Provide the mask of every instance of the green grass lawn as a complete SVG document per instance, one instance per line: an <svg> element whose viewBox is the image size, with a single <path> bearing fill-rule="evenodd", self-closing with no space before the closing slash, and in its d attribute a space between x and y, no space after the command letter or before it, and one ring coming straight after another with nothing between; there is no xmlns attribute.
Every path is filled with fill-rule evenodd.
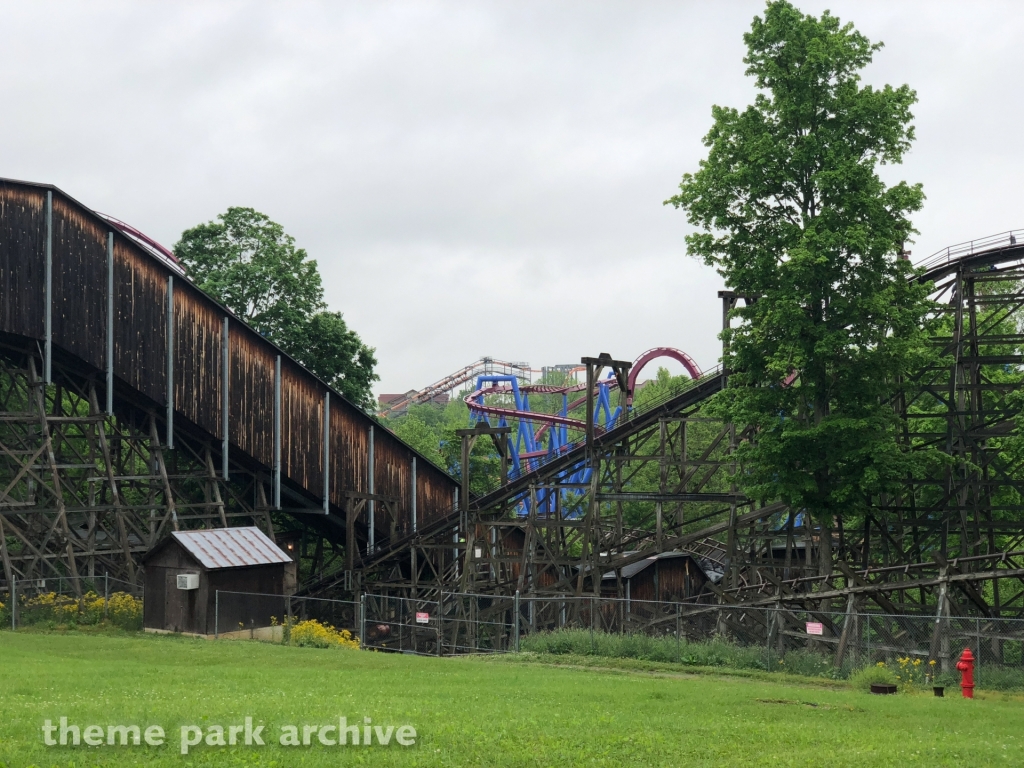
<svg viewBox="0 0 1024 768"><path fill-rule="evenodd" d="M168 637L68 633L0 632L0 766L95 766L435 766L690 765L745 766L1024 765L1024 700L983 691L975 701L919 695L877 697L842 688L779 680L674 673L665 665L660 670L582 668L499 658L442 659L350 651L285 647L253 642L214 642ZM281 725L335 724L342 715L350 722L414 726L419 734L415 746L321 746L278 746ZM161 725L168 734L165 746L44 747L41 725L64 716L77 725ZM247 715L263 726L266 746L196 746L186 756L179 753L179 730L182 725L240 724Z"/></svg>

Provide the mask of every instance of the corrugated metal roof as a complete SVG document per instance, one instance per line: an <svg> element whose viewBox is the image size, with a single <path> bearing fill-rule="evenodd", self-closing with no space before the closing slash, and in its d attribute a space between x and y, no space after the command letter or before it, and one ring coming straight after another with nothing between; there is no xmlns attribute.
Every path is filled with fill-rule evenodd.
<svg viewBox="0 0 1024 768"><path fill-rule="evenodd" d="M682 557L693 557L687 552L664 552L625 566L622 569L622 579L629 579L647 568L657 560L662 559L668 559ZM602 580L615 579L615 571L609 571L602 576Z"/></svg>
<svg viewBox="0 0 1024 768"><path fill-rule="evenodd" d="M291 562L291 558L281 550L258 527L238 527L220 529L180 532L173 532L173 537L194 557L207 569L217 569L263 565Z"/></svg>

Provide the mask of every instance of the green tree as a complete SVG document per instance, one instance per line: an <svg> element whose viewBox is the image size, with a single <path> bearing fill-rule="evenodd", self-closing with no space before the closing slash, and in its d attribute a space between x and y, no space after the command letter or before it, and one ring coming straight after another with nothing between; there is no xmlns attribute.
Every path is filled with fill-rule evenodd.
<svg viewBox="0 0 1024 768"><path fill-rule="evenodd" d="M357 333L348 328L340 312L321 311L309 318L306 329L304 346L293 353L303 364L367 411L373 411L375 407L372 392L373 382L380 379L374 372L376 361L374 349L363 344Z"/></svg>
<svg viewBox="0 0 1024 768"><path fill-rule="evenodd" d="M822 527L821 569L831 569L830 535L834 521L863 511L873 494L894 489L925 457L899 442L892 402L904 377L923 366L931 353L927 338L928 287L907 280L913 269L900 255L913 229L909 216L923 205L922 188L902 182L888 187L878 175L879 164L899 163L914 138L911 109L917 95L907 86L875 88L861 84L859 73L881 47L827 12L817 19L782 1L770 2L744 37L748 52L744 62L760 93L745 111L714 106L712 128L704 139L709 151L697 172L683 176L679 193L666 202L684 210L698 231L687 237L688 251L718 269L729 288L752 300L734 313L740 324L723 333L730 383L717 404L724 415L753 435L739 449L742 467L736 479L750 497L781 500L809 511Z"/></svg>
<svg viewBox="0 0 1024 768"><path fill-rule="evenodd" d="M363 344L359 336L348 327L340 313L326 311L322 281L316 261L309 259L304 249L296 248L294 239L267 216L250 208L231 207L215 221L201 224L184 232L174 249L193 281L297 360L364 409L372 410L374 405L371 387L376 379L374 349Z"/></svg>

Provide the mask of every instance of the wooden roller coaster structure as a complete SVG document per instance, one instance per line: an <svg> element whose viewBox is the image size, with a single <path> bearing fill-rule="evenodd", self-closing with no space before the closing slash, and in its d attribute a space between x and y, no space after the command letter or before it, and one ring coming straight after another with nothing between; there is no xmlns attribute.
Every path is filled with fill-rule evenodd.
<svg viewBox="0 0 1024 768"><path fill-rule="evenodd" d="M919 373L892 404L901 418L904 444L938 446L951 460L929 476L909 478L899 494L872 499L871 510L852 531L837 521L832 544L833 562L817 561L821 532L805 514L778 503L760 505L744 497L728 479L736 471L732 453L745 434L701 414L707 399L727 384L722 370L711 371L658 401L638 405L607 432L577 435L576 447L473 497L463 494L461 511L413 534L388 541L364 565L364 580L378 591L424 597L440 589L472 593L581 596L598 595L611 572L622 597L622 569L660 552L688 550L719 576L709 587L714 603L736 607L789 606L805 610L866 609L896 614L969 615L995 618L1024 616L1024 455L1017 446L1024 374L1024 250L1015 231L947 249L925 262L918 280L932 283L946 333L933 339L948 363ZM602 368L621 364L609 359L585 358L591 387ZM586 484L570 482L581 465L593 469ZM741 299L723 291L723 317ZM448 553L447 568L437 570L438 551Z"/></svg>
<svg viewBox="0 0 1024 768"><path fill-rule="evenodd" d="M141 556L169 529L257 523L274 535L302 536L313 561L301 590L308 594L373 593L428 598L443 592L583 596L623 587L622 569L658 553L686 550L714 577L696 609L710 601L742 611L768 605L810 611L871 609L897 614L1024 617L1024 451L1019 448L1024 349L1024 248L1016 231L947 249L921 265L945 320L937 343L948 363L918 373L892 404L902 421L905 445L937 445L950 459L927 476L909 478L899 494L873 499L870 511L853 529L836 524L830 563L818 559L821 532L801 510L750 501L728 480L735 472L735 448L748 436L707 416L703 407L728 381L719 369L625 407L631 395L625 363L607 357L583 358L591 400L603 369L614 371L623 412L610 429L596 430L592 418L558 450L487 484L451 476L397 438L192 285L176 264L51 186L0 180L0 563L4 580L107 574L139 583ZM501 434L486 425L463 431L466 443ZM722 293L724 317L740 298Z"/></svg>

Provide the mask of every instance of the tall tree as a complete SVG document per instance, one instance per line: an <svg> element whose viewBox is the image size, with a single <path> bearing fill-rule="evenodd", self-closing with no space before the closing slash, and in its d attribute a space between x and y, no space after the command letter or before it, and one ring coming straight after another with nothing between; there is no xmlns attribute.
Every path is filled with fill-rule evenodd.
<svg viewBox="0 0 1024 768"><path fill-rule="evenodd" d="M198 285L316 374L366 410L373 409L372 383L376 381L374 349L363 344L359 336L346 325L341 314L326 311L322 281L316 261L309 259L305 250L295 247L294 239L267 216L250 208L231 207L215 221L202 224L185 231L174 248L175 253Z"/></svg>
<svg viewBox="0 0 1024 768"><path fill-rule="evenodd" d="M881 47L826 11L819 19L802 13L785 0L770 2L745 35L747 71L760 91L746 110L714 106L712 128L704 139L709 151L696 173L683 175L679 193L666 202L684 210L698 231L687 237L688 251L719 271L729 288L751 300L734 313L741 322L723 333L726 351L723 362L732 374L718 406L735 424L751 428L752 439L739 447L742 469L735 478L752 498L785 500L795 509L806 509L822 527L821 569L830 570L832 522L863 511L872 495L895 488L924 458L899 442L892 403L902 380L929 357L927 287L908 281L912 268L900 256L913 229L909 216L925 199L920 185L882 183L877 166L900 162L914 138L911 109L917 96L908 86L875 88L861 83L859 74Z"/></svg>
<svg viewBox="0 0 1024 768"><path fill-rule="evenodd" d="M363 344L357 333L348 327L340 312L320 311L310 318L305 331L306 343L295 355L300 361L351 400L370 412L375 409L372 391L373 382L380 379L374 372L376 361L374 349Z"/></svg>

